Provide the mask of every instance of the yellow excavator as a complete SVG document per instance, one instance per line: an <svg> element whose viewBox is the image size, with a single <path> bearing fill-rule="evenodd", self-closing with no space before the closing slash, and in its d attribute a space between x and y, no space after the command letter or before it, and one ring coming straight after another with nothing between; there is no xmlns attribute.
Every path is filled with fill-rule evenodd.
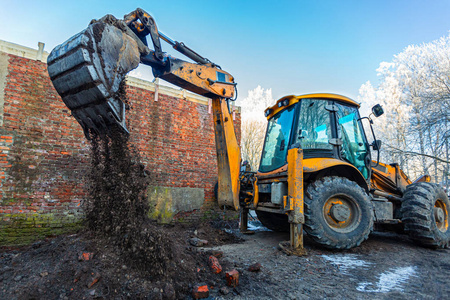
<svg viewBox="0 0 450 300"><path fill-rule="evenodd" d="M233 76L180 42L174 41L159 31L153 18L140 8L120 19L108 15L99 20L93 20L86 29L55 48L48 57L48 71L55 88L82 128L87 138L97 135L107 135L113 125L128 133L125 118L126 108L121 89L125 75L141 63L152 67L154 76L165 80L182 88L212 99L213 115L218 166L218 206L241 210L240 230L246 232L249 210L255 210L261 223L271 230L290 231L290 242L279 244L286 252L299 255L303 254L303 229L316 242L325 247L335 249L348 249L357 246L367 238L375 225L403 227L413 240L424 246L435 248L448 247L450 242L449 219L450 202L442 188L430 182L430 176L423 176L413 183L396 164L379 163L380 140L376 140L372 127L372 116L377 117L384 113L380 105L374 106L370 117L360 117L358 103L346 97L332 94L315 94L283 97L265 111L268 123L261 160L258 172L245 171L241 166L240 150L228 104L236 98L236 84ZM168 55L162 51L161 40L170 44L173 48L193 61L189 62ZM362 123L367 121L374 142L369 143ZM377 159L372 161L371 150L377 152ZM149 35L153 46L149 48L147 41Z"/></svg>

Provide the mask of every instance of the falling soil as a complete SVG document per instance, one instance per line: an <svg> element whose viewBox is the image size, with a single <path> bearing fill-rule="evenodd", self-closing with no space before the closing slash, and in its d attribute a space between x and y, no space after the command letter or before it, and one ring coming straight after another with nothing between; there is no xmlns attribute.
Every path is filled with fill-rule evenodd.
<svg viewBox="0 0 450 300"><path fill-rule="evenodd" d="M92 138L91 166L88 181L88 198L84 205L88 228L98 236L105 237L118 248L121 255L132 265L151 276L168 276L169 262L173 257L171 242L161 232L156 225L149 220L147 216L149 208L149 204L146 195L146 189L151 179L149 172L145 172L145 169L136 150L129 143L128 136L117 129L112 129L110 135L102 138Z"/></svg>

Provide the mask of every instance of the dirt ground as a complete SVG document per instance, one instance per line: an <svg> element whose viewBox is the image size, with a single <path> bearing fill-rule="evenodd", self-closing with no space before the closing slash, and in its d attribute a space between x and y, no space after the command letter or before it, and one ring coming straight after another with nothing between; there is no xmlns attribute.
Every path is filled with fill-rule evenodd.
<svg viewBox="0 0 450 300"><path fill-rule="evenodd" d="M174 226L160 226L160 233L170 240L174 255L165 275L160 276L152 274L151 270L142 270L141 266L134 265L132 261L123 255L117 247L110 244L108 239L99 238L88 231L66 236L62 236L37 242L30 246L19 249L0 249L0 299L184 299L190 295L195 284L205 283L213 290L226 285L222 274L213 274L208 265L208 259L211 253L200 251L198 247L193 247L189 242L190 238L208 239L209 246L217 246L227 243L240 242L238 237L215 228L208 222L199 224L178 224ZM82 259L83 253L92 253L92 257L87 260ZM222 262L223 268L232 268L227 262Z"/></svg>
<svg viewBox="0 0 450 300"><path fill-rule="evenodd" d="M239 295L222 296L217 298L250 299L438 299L450 299L450 249L435 250L423 248L415 245L404 235L391 232L375 232L359 247L344 251L335 251L325 250L317 246L305 235L305 246L308 255L304 257L288 256L278 250L278 241L289 240L289 234L268 231L258 227L255 234L243 236L245 243L216 247L224 252L224 257L235 265L242 274L241 283L238 289ZM247 271L248 266L259 261L263 267L259 273L252 273Z"/></svg>
<svg viewBox="0 0 450 300"><path fill-rule="evenodd" d="M289 238L288 234L268 231L253 222L255 235L240 235L236 229L230 229L230 224L206 223L199 224L168 226L160 228L176 245L174 261L181 269L171 278L156 278L145 275L118 255L112 246L85 233L59 237L38 242L29 247L18 249L1 249L0 254L0 299L191 299L191 291L197 283L206 283L210 289L210 299L325 299L329 298L348 299L448 299L450 295L450 281L447 276L450 269L450 250L432 250L419 247L410 242L406 236L394 233L373 233L368 240L359 247L346 251L328 251L315 246L306 236L305 243L308 255L304 257L288 256L278 250L278 243ZM222 274L213 274L208 266L208 258L214 249L223 251L223 255L219 260L223 268ZM235 288L226 287L225 272L234 268L240 272L239 286ZM193 237L209 240L208 246L201 248L190 245L189 240ZM258 262L263 266L259 272L248 272L248 266ZM80 253L93 253L93 257L87 261L80 259ZM214 228L217 224L223 226L227 232ZM185 272L194 268L196 272ZM92 284L97 277L98 282Z"/></svg>

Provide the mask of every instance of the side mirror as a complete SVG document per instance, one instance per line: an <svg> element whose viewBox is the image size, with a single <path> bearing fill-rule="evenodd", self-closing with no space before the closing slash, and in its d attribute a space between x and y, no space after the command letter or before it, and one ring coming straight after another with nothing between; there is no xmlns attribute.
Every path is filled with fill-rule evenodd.
<svg viewBox="0 0 450 300"><path fill-rule="evenodd" d="M381 149L382 141L380 140L375 140L371 145L374 151L375 150L379 150Z"/></svg>
<svg viewBox="0 0 450 300"><path fill-rule="evenodd" d="M378 117L384 114L384 111L380 104L376 104L376 105L372 107L372 112L375 117Z"/></svg>

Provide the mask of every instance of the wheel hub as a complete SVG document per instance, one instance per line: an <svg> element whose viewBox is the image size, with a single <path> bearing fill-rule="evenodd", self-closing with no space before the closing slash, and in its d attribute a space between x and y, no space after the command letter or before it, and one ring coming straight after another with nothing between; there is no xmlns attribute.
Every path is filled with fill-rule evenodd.
<svg viewBox="0 0 450 300"><path fill-rule="evenodd" d="M434 212L435 220L440 223L444 222L445 218L445 214L442 208L440 207L434 207Z"/></svg>
<svg viewBox="0 0 450 300"><path fill-rule="evenodd" d="M446 203L442 200L441 199L437 199L435 203L433 211L436 224L437 228L442 232L447 232L449 226L448 221L449 216L448 215L448 211Z"/></svg>
<svg viewBox="0 0 450 300"><path fill-rule="evenodd" d="M351 213L349 208L347 206L340 204L334 204L331 208L330 212L333 219L338 222L342 222L345 221L349 219Z"/></svg>
<svg viewBox="0 0 450 300"><path fill-rule="evenodd" d="M345 195L336 195L336 196L329 198L325 203L323 207L323 216L328 226L333 230L337 232L344 233L350 232L356 228L360 224L361 220L361 210L357 201L352 198Z"/></svg>

